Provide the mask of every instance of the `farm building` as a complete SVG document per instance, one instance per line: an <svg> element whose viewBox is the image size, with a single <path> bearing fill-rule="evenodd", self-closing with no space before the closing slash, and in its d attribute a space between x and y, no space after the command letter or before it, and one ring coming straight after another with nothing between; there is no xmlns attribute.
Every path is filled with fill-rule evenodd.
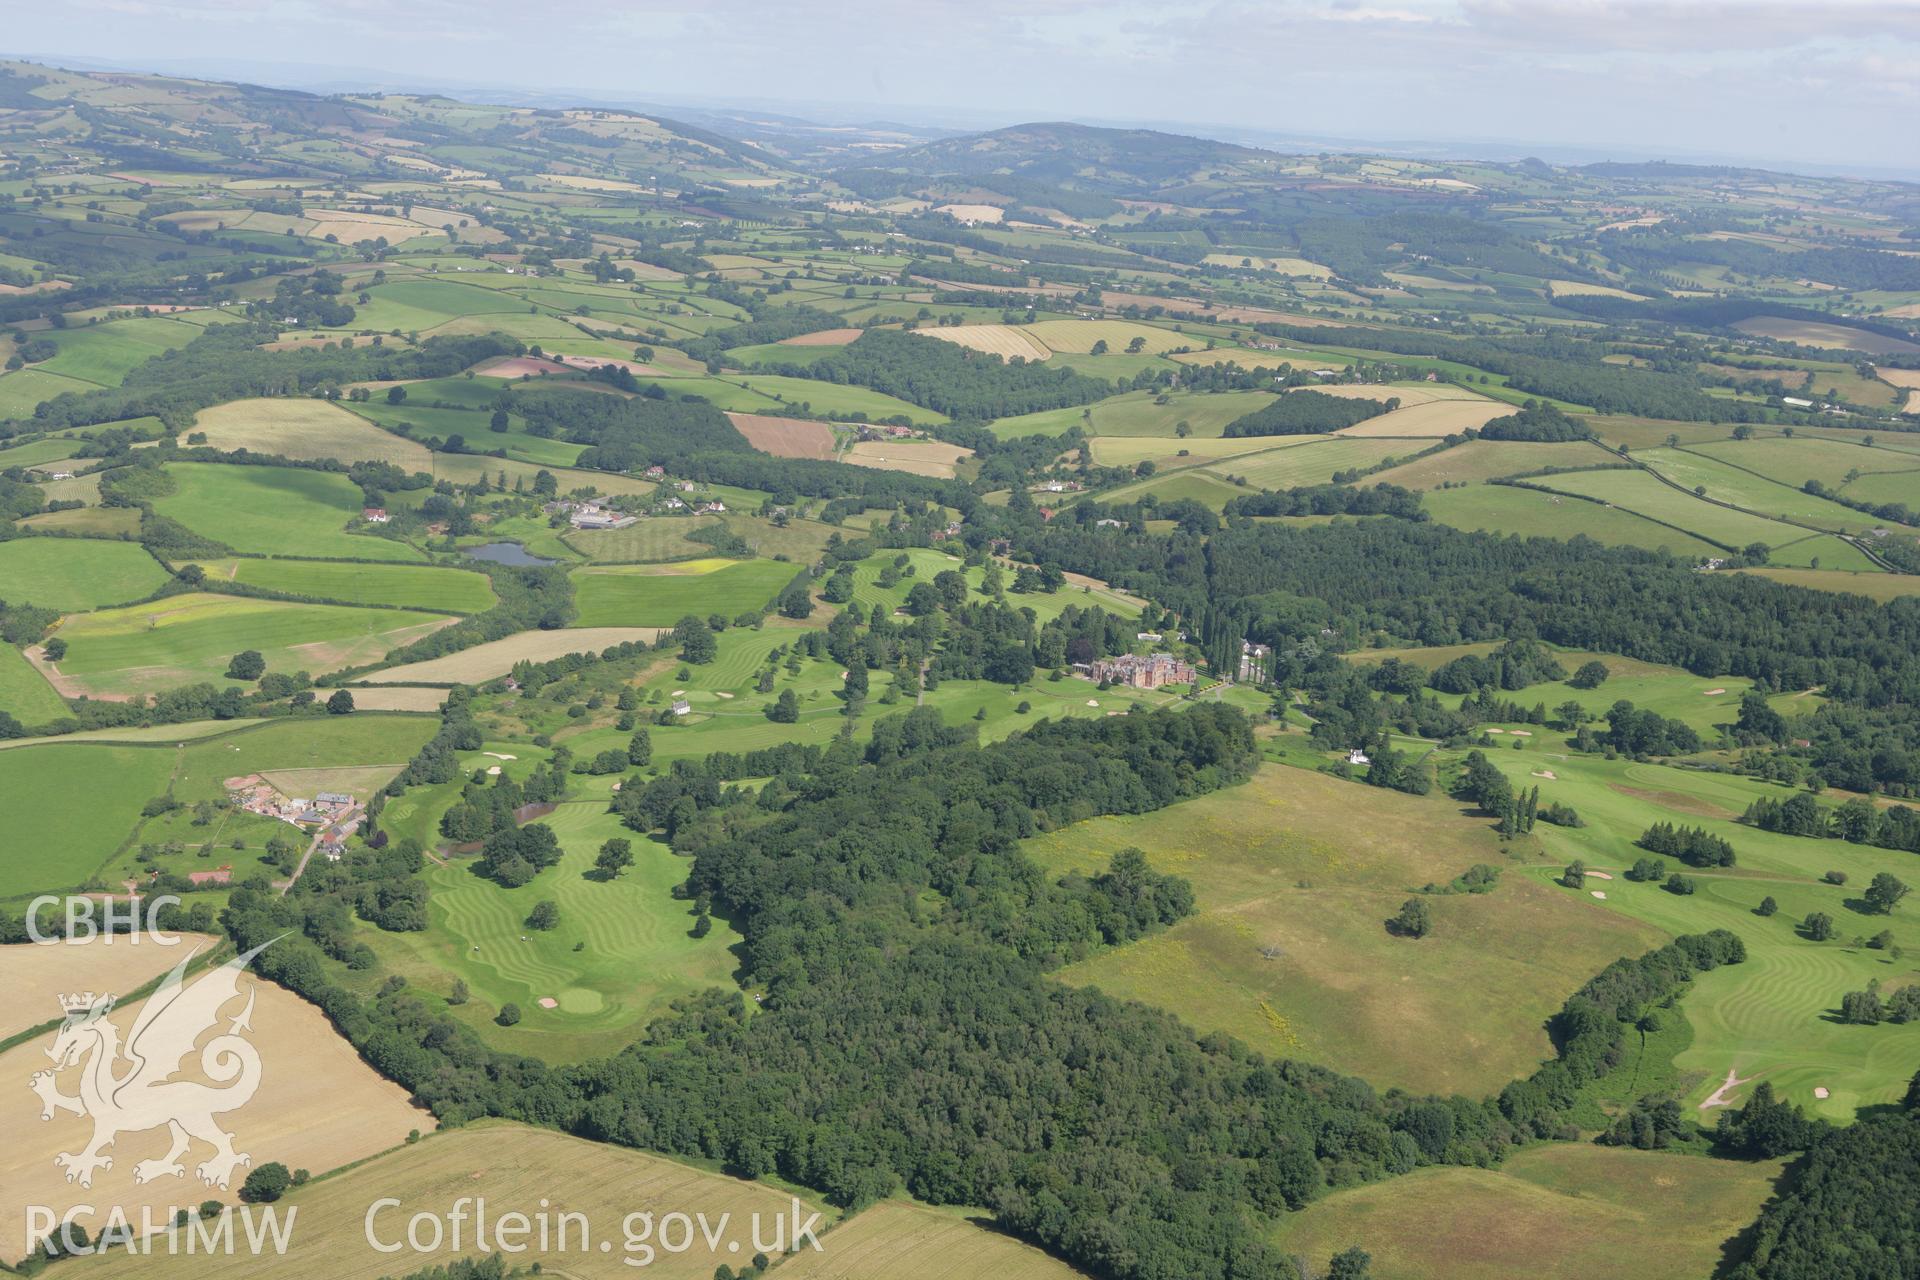
<svg viewBox="0 0 1920 1280"><path fill-rule="evenodd" d="M365 507L361 514L363 520L369 523L382 524L390 522L391 517L388 511L382 507Z"/></svg>
<svg viewBox="0 0 1920 1280"><path fill-rule="evenodd" d="M676 716L683 716L689 714L691 710L690 704L685 699L676 699L671 706L672 713Z"/></svg>

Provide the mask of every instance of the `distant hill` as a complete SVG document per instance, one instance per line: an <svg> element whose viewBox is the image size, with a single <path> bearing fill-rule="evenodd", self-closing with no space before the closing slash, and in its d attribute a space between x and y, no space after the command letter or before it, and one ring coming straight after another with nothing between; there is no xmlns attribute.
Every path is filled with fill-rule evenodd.
<svg viewBox="0 0 1920 1280"><path fill-rule="evenodd" d="M862 191L943 184L973 185L1038 204L1048 203L1047 193L1065 191L1108 197L1123 196L1145 198L1216 175L1238 177L1274 168L1284 158L1273 152L1214 140L1149 130L1104 128L1057 122L1024 124L990 132L934 141L836 172L836 178Z"/></svg>

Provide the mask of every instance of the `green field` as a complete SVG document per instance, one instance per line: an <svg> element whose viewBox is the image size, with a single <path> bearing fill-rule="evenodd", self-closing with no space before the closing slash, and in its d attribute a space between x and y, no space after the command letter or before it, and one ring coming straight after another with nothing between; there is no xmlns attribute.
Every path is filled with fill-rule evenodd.
<svg viewBox="0 0 1920 1280"><path fill-rule="evenodd" d="M0 470L16 467L32 467L73 457L83 445L83 441L73 438L56 437L0 450Z"/></svg>
<svg viewBox="0 0 1920 1280"><path fill-rule="evenodd" d="M1422 501L1434 520L1457 528L1531 537L1568 538L1584 535L1602 543L1665 550L1684 558L1723 556L1721 547L1622 510L1515 486L1477 485L1425 493Z"/></svg>
<svg viewBox="0 0 1920 1280"><path fill-rule="evenodd" d="M54 331L48 335L60 348L59 353L37 368L104 386L118 386L131 370L155 356L187 344L202 333L198 327L159 317L137 317L90 326Z"/></svg>
<svg viewBox="0 0 1920 1280"><path fill-rule="evenodd" d="M1746 570L1787 584L1822 590L1863 595L1881 602L1920 594L1920 576L1879 573L1847 573L1825 568L1818 570L1768 567Z"/></svg>
<svg viewBox="0 0 1920 1280"><path fill-rule="evenodd" d="M1634 458L1687 489L1704 488L1707 497L1768 516L1777 516L1821 528L1849 532L1860 532L1883 524L1874 517L1747 472L1732 464L1684 450L1662 449L1637 452Z"/></svg>
<svg viewBox="0 0 1920 1280"><path fill-rule="evenodd" d="M1920 917L1909 905L1886 917L1861 914L1857 891L1879 870L1913 878L1912 855L1833 840L1809 839L1760 831L1732 821L1757 796L1789 796L1786 790L1747 778L1565 753L1546 741L1523 751L1491 751L1488 757L1518 785L1540 786L1542 802L1570 803L1588 825L1570 830L1541 824L1535 831L1561 867L1575 856L1616 878L1588 886L1606 894L1604 909L1675 935L1723 927L1740 935L1748 947L1748 961L1701 975L1682 1004L1695 1031L1692 1045L1676 1059L1690 1108L1723 1082L1728 1069L1769 1080L1780 1095L1834 1121L1851 1119L1856 1108L1896 1100L1920 1059L1920 1024L1861 1027L1842 1024L1833 1016L1842 994L1876 979L1889 986L1920 979ZM1733 843L1739 861L1734 869L1694 872L1698 893L1679 897L1654 884L1636 884L1617 877L1640 853L1631 843L1654 821L1701 826ZM1795 925L1814 910L1832 915L1838 937L1824 945L1799 937ZM1851 945L1849 939L1890 928L1906 956ZM1753 910L1766 895L1777 899L1779 915L1762 919ZM1851 888L1821 883L1828 870L1845 871ZM1559 866L1529 872L1544 883ZM1577 901L1588 895L1560 887L1558 892Z"/></svg>
<svg viewBox="0 0 1920 1280"><path fill-rule="evenodd" d="M376 661L392 649L420 638L450 621L446 616L395 609L293 603L188 592L158 602L71 616L54 633L69 644L67 654L58 665L62 679L95 696L146 693L202 681L222 682L231 655L247 649L262 652L270 671L321 673Z"/></svg>
<svg viewBox="0 0 1920 1280"><path fill-rule="evenodd" d="M49 745L0 752L0 824L8 833L9 856L0 862L0 897L11 898L82 885L103 867L132 830L146 801L166 792L175 752L161 748L91 745Z"/></svg>
<svg viewBox="0 0 1920 1280"><path fill-rule="evenodd" d="M31 418L38 404L68 393L82 393L98 389L98 384L46 371L37 365L0 375L0 417Z"/></svg>
<svg viewBox="0 0 1920 1280"><path fill-rule="evenodd" d="M1882 567L1872 560L1855 544L1836 534L1815 534L1781 546L1770 552L1769 563L1783 566L1822 570L1836 570L1862 574L1880 573Z"/></svg>
<svg viewBox="0 0 1920 1280"><path fill-rule="evenodd" d="M495 433L490 426L491 412L482 403L469 409L441 408L426 402L450 399L448 388L477 386L486 390L489 398L500 394L495 383L476 381L442 380L410 386L408 401L389 406L382 397L350 406L354 412L389 430L405 423L411 424L413 438L443 441L454 435L462 436L469 450L505 449L510 459L543 466L571 466L586 446L531 434L517 415L510 415L509 430Z"/></svg>
<svg viewBox="0 0 1920 1280"><path fill-rule="evenodd" d="M31 603L64 611L82 610L144 598L166 583L171 576L145 549L134 543L63 538L17 538L0 544L0 599L18 603Z"/></svg>
<svg viewBox="0 0 1920 1280"><path fill-rule="evenodd" d="M442 991L448 975L466 980L474 1000L454 1012L503 1048L561 1062L615 1053L633 1040L646 1021L665 1012L668 1001L708 987L728 987L737 963L730 950L739 937L722 921L702 940L688 936L695 920L691 903L672 897L671 890L686 879L689 865L658 843L627 830L600 800L565 804L541 821L552 827L564 846L563 860L520 888L507 890L475 875L469 859L429 869L431 927L426 933L369 936L390 967L431 991ZM636 863L614 881L588 878L601 843L613 837L632 840ZM559 927L544 933L523 923L536 902L555 901L562 915ZM518 1003L524 1019L514 1028L499 1028L490 1021L502 1003ZM556 1001L555 1009L540 1006L542 998Z"/></svg>
<svg viewBox="0 0 1920 1280"><path fill-rule="evenodd" d="M1393 484L1420 490L1436 489L1443 484L1469 484L1536 471L1541 468L1590 465L1603 456L1591 443L1540 443L1478 439L1367 477L1365 484Z"/></svg>
<svg viewBox="0 0 1920 1280"><path fill-rule="evenodd" d="M384 605L454 613L473 613L487 609L496 601L488 580L481 572L436 566L376 565L282 559L230 558L200 562L210 584L229 582L299 596L349 604Z"/></svg>
<svg viewBox="0 0 1920 1280"><path fill-rule="evenodd" d="M1737 719L1739 699L1753 684L1744 677L1698 677L1682 669L1615 655L1548 646L1569 676L1590 660L1606 666L1609 678L1593 689L1578 689L1562 681L1538 683L1511 693L1513 700L1527 706L1543 702L1550 711L1571 700L1602 719L1612 703L1624 699L1641 708L1683 721L1709 741ZM1486 655L1498 647L1490 642L1426 648L1362 651L1349 656L1350 660L1365 667L1394 657L1431 671L1443 663L1468 654ZM1803 713L1811 709L1806 700L1792 693L1775 695L1771 703L1784 714ZM1530 726L1542 743L1561 740L1560 732ZM1443 701L1456 706L1462 695L1436 694Z"/></svg>
<svg viewBox="0 0 1920 1280"><path fill-rule="evenodd" d="M1818 480L1832 490L1843 491L1853 473L1905 472L1915 491L1916 502L1920 504L1920 458L1860 445L1857 441L1797 435L1791 438L1778 436L1736 441L1715 441L1689 446L1688 452L1707 455L1798 489L1808 479Z"/></svg>
<svg viewBox="0 0 1920 1280"><path fill-rule="evenodd" d="M20 650L10 645L0 645L0 708L25 725L42 724L67 714L68 707L42 675L28 663Z"/></svg>
<svg viewBox="0 0 1920 1280"><path fill-rule="evenodd" d="M1242 455L1271 452L1278 447L1301 447L1313 442L1315 437L1297 437L1288 442L1273 437L1203 438L1182 439L1158 436L1096 436L1087 441L1092 460L1099 465L1133 467L1144 461L1151 461L1162 471L1191 466L1231 466L1234 458Z"/></svg>
<svg viewBox="0 0 1920 1280"><path fill-rule="evenodd" d="M155 510L239 552L269 555L303 555L389 561L418 561L424 554L404 543L386 538L347 534L344 526L362 510L362 491L342 474L291 468L176 462L166 469L177 482L176 492L154 502Z"/></svg>
<svg viewBox="0 0 1920 1280"><path fill-rule="evenodd" d="M670 627L689 614L705 617L716 613L730 618L762 608L800 572L794 564L763 560L737 561L693 560L669 566L612 566L578 570L574 575L577 615L574 626L645 626Z"/></svg>
<svg viewBox="0 0 1920 1280"><path fill-rule="evenodd" d="M1536 479L1534 483L1561 493L1588 496L1736 550L1756 542L1777 547L1805 536L1809 531L1707 502L1684 490L1675 488L1643 471L1610 470L1553 475Z"/></svg>
<svg viewBox="0 0 1920 1280"><path fill-rule="evenodd" d="M1226 425L1271 403L1275 396L1262 390L1211 393L1139 391L1104 399L1085 408L1073 407L999 419L991 424L991 430L1004 440L1033 434L1056 435L1078 426L1091 436L1145 436L1175 438L1177 425L1184 420L1189 425L1191 438L1219 438Z"/></svg>
<svg viewBox="0 0 1920 1280"><path fill-rule="evenodd" d="M835 416L863 415L869 421L902 416L917 424L936 424L948 421L943 414L861 386L774 375L744 375L738 380L749 389L789 407L810 406L813 412Z"/></svg>
<svg viewBox="0 0 1920 1280"><path fill-rule="evenodd" d="M1496 1276L1524 1276L1532 1280L1693 1280L1715 1273L1723 1243L1749 1224L1781 1176L1782 1162L1727 1162L1703 1157L1556 1143L1517 1152L1496 1169L1430 1167L1381 1183L1338 1191L1282 1220L1273 1238L1283 1250L1307 1256L1317 1267L1342 1249L1358 1244L1373 1255L1373 1274L1383 1280L1475 1280Z"/></svg>
<svg viewBox="0 0 1920 1280"><path fill-rule="evenodd" d="M1199 913L1154 937L1104 953L1060 972L1061 979L1166 1007L1200 1030L1223 1030L1270 1054L1319 1062L1385 1087L1482 1095L1532 1071L1551 1051L1542 1022L1574 990L1613 959L1658 945L1659 932L1551 890L1523 874L1516 860L1541 857L1537 847L1502 848L1486 822L1465 816L1443 796L1412 798L1301 769L1268 765L1248 784L1138 817L1099 818L1026 842L1026 851L1052 875L1102 868L1115 851L1132 845L1145 850L1155 868L1193 882ZM1493 894L1432 897L1436 931L1418 943L1390 936L1384 925L1410 893L1428 882L1446 882L1478 862L1500 866L1506 874Z"/></svg>

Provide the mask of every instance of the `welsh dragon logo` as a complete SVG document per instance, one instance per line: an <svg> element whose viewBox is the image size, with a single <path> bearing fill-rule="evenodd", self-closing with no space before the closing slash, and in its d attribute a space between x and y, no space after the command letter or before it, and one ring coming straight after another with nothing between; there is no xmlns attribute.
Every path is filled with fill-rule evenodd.
<svg viewBox="0 0 1920 1280"><path fill-rule="evenodd" d="M236 1168L252 1164L214 1117L245 1105L260 1087L261 1065L257 1050L246 1038L254 1006L254 986L247 984L244 1008L197 1052L200 1071L221 1087L175 1077L203 1035L220 1023L222 1010L242 994L239 974L268 943L232 959L186 986L183 977L193 954L182 960L144 1003L122 1046L118 1027L108 1018L116 998L85 993L59 997L65 1018L47 1054L55 1066L34 1074L29 1085L41 1100L43 1121L62 1111L93 1119L93 1135L82 1151L55 1156L68 1181L90 1188L96 1171L113 1167L112 1157L104 1153L120 1135L167 1127L171 1145L164 1157L139 1161L133 1168L136 1184L185 1173L182 1161L196 1139L214 1148L211 1156L196 1166L197 1177L208 1186L226 1189ZM58 1091L58 1076L79 1066L79 1093L71 1096Z"/></svg>

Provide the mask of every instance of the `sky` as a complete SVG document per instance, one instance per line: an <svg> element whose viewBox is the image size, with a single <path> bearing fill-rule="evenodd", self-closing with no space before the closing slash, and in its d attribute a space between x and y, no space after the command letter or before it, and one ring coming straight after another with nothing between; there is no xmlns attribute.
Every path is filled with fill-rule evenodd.
<svg viewBox="0 0 1920 1280"><path fill-rule="evenodd" d="M471 86L653 102L784 104L795 115L816 104L822 114L975 127L1039 119L1147 123L1217 135L1230 130L1375 142L1415 140L1461 143L1461 154L1557 149L1597 158L1691 157L1920 173L1920 0L1099 0L828 0L568 0L552 6L492 0L6 0L0 51L50 61L83 57L167 71L190 65L274 85L374 83L387 88Z"/></svg>

